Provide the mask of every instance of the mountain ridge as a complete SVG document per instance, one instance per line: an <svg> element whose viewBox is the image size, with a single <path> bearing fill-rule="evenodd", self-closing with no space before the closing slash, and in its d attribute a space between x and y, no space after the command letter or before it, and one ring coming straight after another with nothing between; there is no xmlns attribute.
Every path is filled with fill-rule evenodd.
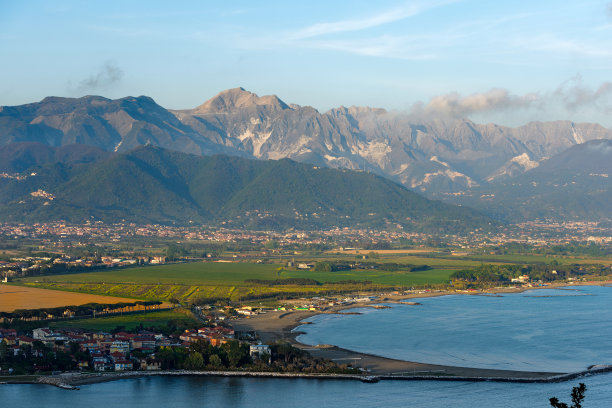
<svg viewBox="0 0 612 408"><path fill-rule="evenodd" d="M533 122L514 128L490 124L477 124L467 119L443 117L418 117L409 114L368 107L338 107L322 113L311 107L285 103L275 95L259 96L242 88L234 88L219 93L194 109L166 110L149 97L128 97L115 100L94 96L79 98L46 98L41 102L13 107L3 107L0 111L0 145L21 141L33 141L55 146L77 143L87 144L109 151L124 152L146 143L173 150L202 155L223 154L261 159L276 159L287 158L314 165L368 171L389 178L430 197L437 197L489 184L499 177L510 178L516 177L547 158L588 140L612 138L612 131L596 124L582 124L569 121ZM516 157L525 157L520 163Z"/></svg>
<svg viewBox="0 0 612 408"><path fill-rule="evenodd" d="M589 221L596 222L612 219L612 192L609 181L612 174L612 140L606 139L588 141L572 147L561 153L539 163L539 165L513 178L500 179L490 185L467 190L461 195L443 201L463 204L480 210L498 219L506 221L521 222L536 219L546 219L558 221Z"/></svg>

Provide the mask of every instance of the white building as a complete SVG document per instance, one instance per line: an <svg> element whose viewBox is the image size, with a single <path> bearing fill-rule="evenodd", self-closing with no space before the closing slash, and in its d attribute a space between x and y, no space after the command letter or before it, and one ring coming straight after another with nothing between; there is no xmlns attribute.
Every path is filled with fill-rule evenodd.
<svg viewBox="0 0 612 408"><path fill-rule="evenodd" d="M260 357L265 354L270 355L271 355L270 345L257 344L259 345L250 345L250 348L249 353L251 357L255 356Z"/></svg>

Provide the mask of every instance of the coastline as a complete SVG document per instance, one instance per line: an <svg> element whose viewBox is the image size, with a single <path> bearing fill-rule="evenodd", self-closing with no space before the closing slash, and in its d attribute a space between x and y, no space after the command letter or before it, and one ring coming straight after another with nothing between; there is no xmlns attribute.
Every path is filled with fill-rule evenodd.
<svg viewBox="0 0 612 408"><path fill-rule="evenodd" d="M131 379L152 376L182 376L270 378L336 380L356 380L364 382L377 382L381 380L434 381L455 381L478 382L484 381L526 383L551 383L567 381L581 377L612 372L612 366L608 365L593 366L586 370L572 373L516 371L439 365L394 359L354 351L331 345L311 346L298 342L296 338L302 333L293 329L310 322L303 322L307 318L322 314L343 314L345 310L366 307L377 307L382 303L395 303L410 304L402 300L453 295L478 295L493 296L508 293L518 293L534 289L557 289L561 287L571 290L571 286L611 286L612 281L601 281L597 282L582 282L569 285L567 283L533 288L509 288L505 290L494 289L476 292L453 292L445 291L413 294L383 298L375 301L333 306L318 311L291 311L273 312L235 320L230 322L236 331L255 331L263 342L285 341L308 352L314 357L319 357L333 360L341 364L350 363L354 366L364 369L363 374L337 374L291 373L238 371L190 371L182 370L160 371L139 371L104 373L64 373L53 376L47 375L0 378L0 384L42 384L51 385L68 390L76 390L82 385L93 384L124 379Z"/></svg>
<svg viewBox="0 0 612 408"><path fill-rule="evenodd" d="M218 377L285 379L337 380L356 381L367 383L375 383L381 381L424 381L479 382L528 383L557 383L599 374L612 372L612 366L598 366L588 370L571 373L538 377L502 376L487 376L485 372L481 373L486 376L466 376L417 374L389 375L351 374L297 373L264 372L242 371L191 371L181 370L159 371L137 371L114 373L65 373L55 376L39 376L33 379L23 380L17 379L7 382L0 382L0 385L17 384L28 384L51 385L66 390L80 390L80 386L129 379L134 379L148 377ZM489 370L501 375L507 372L496 370Z"/></svg>
<svg viewBox="0 0 612 408"><path fill-rule="evenodd" d="M247 318L238 319L231 322L235 330L250 331L256 332L262 342L286 341L294 346L307 351L314 357L326 358L341 363L350 363L373 375L382 376L434 377L432 379L468 378L507 379L520 379L536 381L555 377L572 375L573 373L502 370L440 365L395 359L345 349L332 345L323 345L313 346L300 343L296 338L302 333L293 329L310 322L303 322L307 318L322 314L342 314L344 310L366 307L387 303L398 303L407 304L404 300L453 295L492 296L523 292L536 289L554 289L584 286L610 286L612 281L598 281L594 282L581 282L572 284L564 283L554 284L544 287L496 288L475 292L442 291L438 292L417 293L400 296L389 296L370 302L362 302L345 305L331 306L319 311L300 311L274 312ZM585 370L582 375L593 371Z"/></svg>

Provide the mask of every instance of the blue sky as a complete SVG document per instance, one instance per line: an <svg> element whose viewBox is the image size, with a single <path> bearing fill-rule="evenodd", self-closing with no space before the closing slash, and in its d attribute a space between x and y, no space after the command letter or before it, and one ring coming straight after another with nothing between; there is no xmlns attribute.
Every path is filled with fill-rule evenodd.
<svg viewBox="0 0 612 408"><path fill-rule="evenodd" d="M319 1L299 2L277 1L260 2L246 1L34 1L0 0L0 105L14 105L38 101L48 95L65 96L102 95L110 98L149 95L165 108L182 109L195 107L224 89L241 86L260 95L275 94L288 103L310 105L322 111L341 105L364 105L403 111L439 111L480 121L516 125L532 120L564 119L597 122L612 128L612 1L561 2L557 1Z"/></svg>

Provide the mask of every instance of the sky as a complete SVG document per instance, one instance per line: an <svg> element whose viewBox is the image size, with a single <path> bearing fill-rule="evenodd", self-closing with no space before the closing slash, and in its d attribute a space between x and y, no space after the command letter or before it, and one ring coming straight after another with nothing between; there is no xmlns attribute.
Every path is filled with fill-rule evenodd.
<svg viewBox="0 0 612 408"><path fill-rule="evenodd" d="M94 94L112 98L147 95L167 109L186 109L196 107L222 90L239 86L259 95L275 94L288 103L312 106L322 112L343 105L369 106L413 113L437 113L514 126L535 120L568 120L599 123L612 128L612 1L515 1L509 2L465 0L393 1L178 1L0 0L0 105L17 105L39 101L47 96L77 97Z"/></svg>

